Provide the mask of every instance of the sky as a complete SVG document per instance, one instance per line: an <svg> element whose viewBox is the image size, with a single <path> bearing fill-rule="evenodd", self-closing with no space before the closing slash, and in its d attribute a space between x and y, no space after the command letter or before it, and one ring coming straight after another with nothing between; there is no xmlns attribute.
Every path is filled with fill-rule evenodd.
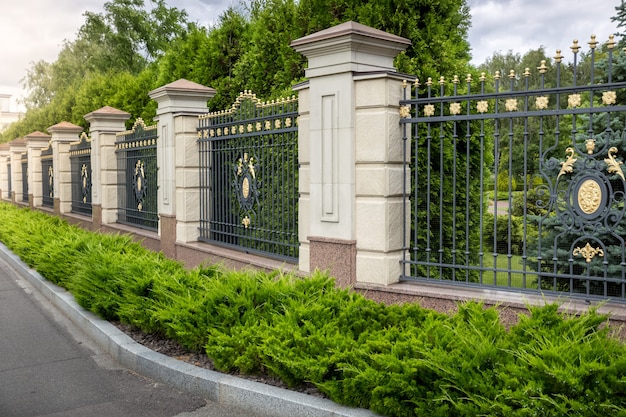
<svg viewBox="0 0 626 417"><path fill-rule="evenodd" d="M604 43L610 34L616 32L616 24L610 20L615 14L615 7L623 0L466 0L473 18L468 40L472 49L472 64L480 64L497 51L504 53L511 51L522 55L529 50L544 46L549 56L553 56L557 49L561 49L566 58L572 54L569 48L575 38L586 51L591 34L596 34L598 41ZM22 110L16 100L25 95L21 82L33 62L41 60L54 62L65 40L73 40L84 19L84 11L102 12L105 0L4 0L0 8L0 94L12 94L12 111ZM165 0L169 6L186 10L190 20L206 26L216 22L220 14L229 6L238 4L238 0Z"/></svg>

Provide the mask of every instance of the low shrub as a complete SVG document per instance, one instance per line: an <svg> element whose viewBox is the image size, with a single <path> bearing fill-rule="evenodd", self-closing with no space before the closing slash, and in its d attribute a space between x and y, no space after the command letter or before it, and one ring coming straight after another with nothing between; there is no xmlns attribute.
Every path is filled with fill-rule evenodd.
<svg viewBox="0 0 626 417"><path fill-rule="evenodd" d="M529 313L507 331L499 320L498 310L473 302L460 304L456 314L446 315L411 304L389 306L371 301L358 294L335 287L332 279L319 271L306 278L274 273L228 271L213 265L186 271L181 264L146 250L126 236L97 234L78 229L56 218L0 203L0 240L27 263L72 292L80 304L106 318L120 320L149 332L161 333L195 350L204 350L220 370L273 374L292 386L311 382L338 403L371 409L385 416L587 416L626 415L626 350L624 344L611 336L605 324L608 318L592 308L585 314L570 317L558 311L557 304L529 308Z"/></svg>

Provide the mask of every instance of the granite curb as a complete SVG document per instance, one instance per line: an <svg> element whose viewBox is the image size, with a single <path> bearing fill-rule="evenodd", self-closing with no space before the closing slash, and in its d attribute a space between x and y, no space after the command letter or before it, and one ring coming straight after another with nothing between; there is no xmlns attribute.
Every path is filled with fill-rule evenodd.
<svg viewBox="0 0 626 417"><path fill-rule="evenodd" d="M379 415L367 410L343 406L328 400L224 374L192 365L151 350L135 341L112 324L85 310L77 304L73 296L66 290L46 280L36 271L26 265L2 243L0 243L0 258L10 266L96 343L104 351L110 354L113 359L128 369L191 394L199 396L223 405L234 407L266 417L375 417Z"/></svg>

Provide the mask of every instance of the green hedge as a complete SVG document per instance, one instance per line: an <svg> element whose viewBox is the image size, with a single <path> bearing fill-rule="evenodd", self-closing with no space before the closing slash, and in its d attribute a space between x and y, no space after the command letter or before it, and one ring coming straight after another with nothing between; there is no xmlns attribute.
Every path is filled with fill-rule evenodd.
<svg viewBox="0 0 626 417"><path fill-rule="evenodd" d="M69 289L81 305L107 319L118 319L147 331L161 333L193 349L206 351L220 370L275 374L293 387L310 381L336 402L371 409L385 416L591 416L626 415L626 352L624 344L610 335L606 317L593 310L576 318L563 315L555 304L530 308L530 315L507 331L500 321L497 310L477 303L461 303L456 314L446 315L411 304L385 306L349 291L335 288L333 280L320 272L304 279L278 273L233 272L214 266L185 270L181 264L144 249L126 236L96 234L74 227L54 217L0 203L0 240L46 278Z"/></svg>

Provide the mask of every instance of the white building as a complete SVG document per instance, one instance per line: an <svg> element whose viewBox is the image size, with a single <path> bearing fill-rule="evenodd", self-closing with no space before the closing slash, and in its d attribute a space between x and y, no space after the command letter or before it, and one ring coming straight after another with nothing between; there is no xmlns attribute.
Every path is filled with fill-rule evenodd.
<svg viewBox="0 0 626 417"><path fill-rule="evenodd" d="M11 111L11 107L10 102L11 94L0 94L0 132L4 131L10 124L20 119L21 116L23 116L23 113Z"/></svg>

